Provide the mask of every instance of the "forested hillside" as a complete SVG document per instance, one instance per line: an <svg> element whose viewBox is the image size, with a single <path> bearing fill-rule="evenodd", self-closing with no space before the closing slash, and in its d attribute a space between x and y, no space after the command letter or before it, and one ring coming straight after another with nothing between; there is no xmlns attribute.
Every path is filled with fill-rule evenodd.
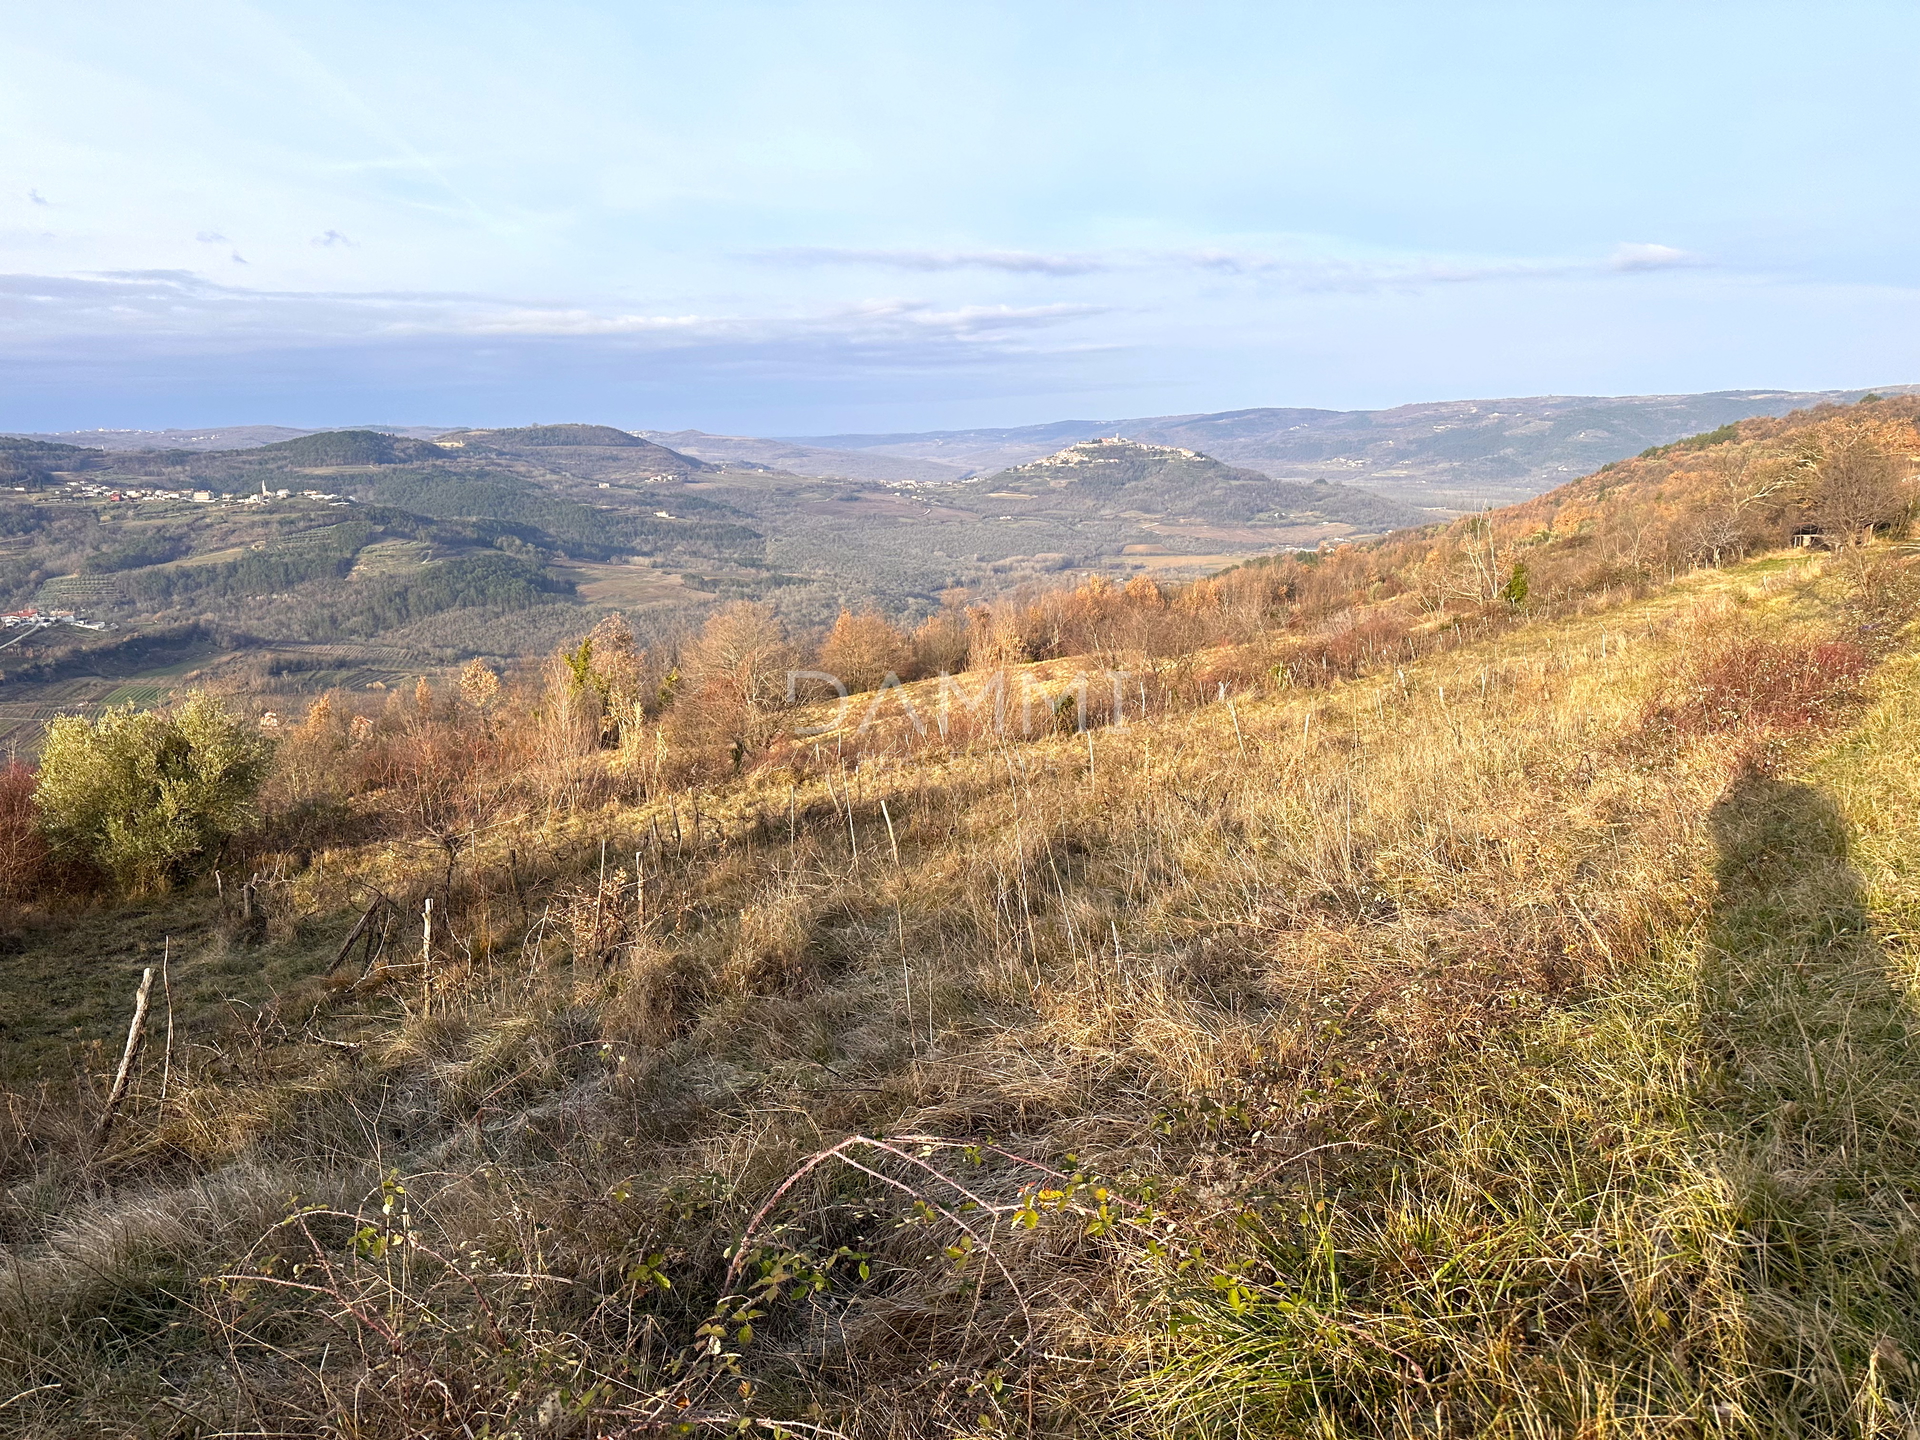
<svg viewBox="0 0 1920 1440"><path fill-rule="evenodd" d="M1589 476L1527 505L1330 551L1289 552L1189 583L1096 577L989 599L956 594L912 626L849 609L821 637L744 600L664 644L608 617L538 660L372 694L335 690L265 722L240 693L56 724L38 764L0 776L0 1075L0 1386L21 1435L838 1435L1900 1435L1920 1421L1911 1207L1920 1184L1920 1073L1909 1040L1920 883L1920 570L1911 549L1918 403L1899 399L1745 422Z"/></svg>
<svg viewBox="0 0 1920 1440"><path fill-rule="evenodd" d="M300 708L328 688L381 689L483 657L496 664L536 655L617 610L650 641L667 641L730 600L769 601L793 627L824 631L844 604L881 609L908 627L940 611L956 587L985 599L1068 572L1192 576L1249 554L1420 521L1421 514L1347 486L1287 486L1183 452L1139 450L1124 486L1095 483L1054 491L1046 502L994 495L994 482L931 489L827 483L764 469L709 465L608 426L561 425L409 437L367 430L321 432L234 451L105 452L20 440L11 451L21 484L0 496L0 607L69 612L104 632L57 624L1 638L0 737L31 751L48 718L66 708L173 694L183 676L251 693L263 709Z"/></svg>

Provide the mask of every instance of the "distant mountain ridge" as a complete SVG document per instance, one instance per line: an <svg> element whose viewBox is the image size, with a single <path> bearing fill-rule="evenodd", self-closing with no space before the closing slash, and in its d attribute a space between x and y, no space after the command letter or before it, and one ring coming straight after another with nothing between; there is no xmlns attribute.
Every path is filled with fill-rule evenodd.
<svg viewBox="0 0 1920 1440"><path fill-rule="evenodd" d="M319 433L364 430L413 439L431 439L448 432L454 427L375 424L320 427L296 427L252 424L218 427L147 429L103 429L62 432L14 432L18 438L61 443L114 453L156 450L173 450L199 453L248 449Z"/></svg>
<svg viewBox="0 0 1920 1440"><path fill-rule="evenodd" d="M1867 393L1914 394L1920 386L1895 385L1844 391L1735 390L1692 395L1552 396L1419 403L1370 412L1272 407L1103 421L1059 421L1034 426L885 434L843 434L779 438L772 443L986 471L1023 463L1078 441L1112 435L1195 450L1281 479L1341 481L1365 487L1419 507L1461 510L1522 500L1615 460L1738 420L1829 403L1851 403Z"/></svg>
<svg viewBox="0 0 1920 1440"><path fill-rule="evenodd" d="M1417 403L1378 410L1267 407L1113 420L1064 420L1019 427L764 437L582 425L521 426L496 429L376 425L349 428L506 452L538 448L559 463L569 453L606 470L613 450L633 451L613 470L627 474L651 455L661 473L689 473L710 467L753 468L866 483L963 481L1045 457L1082 441L1114 436L1197 451L1223 462L1295 483L1345 482L1429 512L1456 512L1523 500L1616 460L1736 421L1826 403L1851 403L1870 391L1751 389L1692 394L1617 396L1544 396ZM239 451L330 431L239 425L194 431L93 431L20 436L22 440L76 444L98 450ZM1885 395L1916 393L1920 385L1875 386Z"/></svg>

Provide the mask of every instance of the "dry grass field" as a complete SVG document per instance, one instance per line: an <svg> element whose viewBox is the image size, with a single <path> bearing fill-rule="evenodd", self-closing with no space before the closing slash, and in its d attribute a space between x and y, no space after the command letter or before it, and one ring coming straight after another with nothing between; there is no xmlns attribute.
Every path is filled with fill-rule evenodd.
<svg viewBox="0 0 1920 1440"><path fill-rule="evenodd" d="M1900 1437L1920 1433L1920 561L1911 550L1913 400L1744 422L1601 471L1527 505L1332 551L1260 560L1186 585L1042 582L985 603L954 588L909 632L870 612L797 637L764 605L723 606L696 632L645 641L615 616L583 636L547 605L490 617L558 647L541 663L336 675L312 708L202 731L261 764L257 808L175 869L109 871L57 828L58 761L0 776L0 1431L26 1436L632 1437L665 1434L908 1437ZM684 578L602 565L584 589L631 606ZM280 702L267 670L217 675L232 708ZM406 631L423 646L460 633L435 614ZM120 1050L145 975L144 1047Z"/></svg>
<svg viewBox="0 0 1920 1440"><path fill-rule="evenodd" d="M579 597L588 604L614 606L634 610L708 600L714 596L688 584L681 575L646 566L581 563L567 566L567 574L577 580Z"/></svg>
<svg viewBox="0 0 1920 1440"><path fill-rule="evenodd" d="M138 914L108 907L21 922L7 981L63 989L31 1038L43 1078L76 1064L76 1085L15 1083L0 1144L0 1425L19 1435L1066 1435L1906 1436L1920 1421L1920 1054L1913 1041L1920 688L1906 561L1879 550L1868 571L1829 555L1777 554L1549 614L1310 688L1201 654L1158 661L1080 730L1066 706L1003 729L930 679L832 710L791 712L750 765L687 777L665 723L582 759L512 735L530 797L457 824L442 792L388 785L255 858L248 915L201 887ZM91 1137L104 1072L156 928L165 929L169 1007L110 1139ZM1014 669L1056 700L1086 659ZM486 725L539 728L553 713L504 708ZM287 793L361 762L346 748Z"/></svg>

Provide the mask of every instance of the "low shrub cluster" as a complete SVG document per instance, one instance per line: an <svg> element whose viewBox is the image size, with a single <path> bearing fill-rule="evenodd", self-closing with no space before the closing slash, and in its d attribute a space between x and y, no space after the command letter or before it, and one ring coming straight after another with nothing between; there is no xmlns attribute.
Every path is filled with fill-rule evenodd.
<svg viewBox="0 0 1920 1440"><path fill-rule="evenodd" d="M34 799L35 775L30 768L16 760L0 769L0 905L11 906L36 896L48 882L48 851Z"/></svg>
<svg viewBox="0 0 1920 1440"><path fill-rule="evenodd" d="M1777 640L1735 633L1710 636L1692 654L1678 703L1661 707L1659 718L1683 730L1702 732L1761 726L1789 730L1803 728L1832 713L1836 703L1857 693L1857 686L1870 667L1869 655L1860 645L1844 640Z"/></svg>
<svg viewBox="0 0 1920 1440"><path fill-rule="evenodd" d="M164 888L211 861L225 843L249 829L256 817L253 802L270 764L269 749L256 728L235 717L210 696L198 693L171 711L140 712L125 706L91 722L75 714L54 719L42 750L32 798L50 850L59 857L106 872L125 892L137 894Z"/></svg>

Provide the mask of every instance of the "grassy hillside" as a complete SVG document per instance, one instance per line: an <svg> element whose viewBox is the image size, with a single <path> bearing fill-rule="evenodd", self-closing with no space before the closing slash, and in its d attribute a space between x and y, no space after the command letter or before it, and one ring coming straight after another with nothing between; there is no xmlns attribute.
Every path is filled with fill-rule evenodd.
<svg viewBox="0 0 1920 1440"><path fill-rule="evenodd" d="M904 643L850 617L819 657L786 650L770 615L734 608L670 654L604 628L545 667L361 706L337 695L281 734L257 832L207 862L222 873L129 903L75 873L20 897L0 990L12 1099L0 1112L0 1378L18 1434L605 1435L740 1429L850 1435L1898 1435L1920 1422L1912 1207L1920 1197L1920 1055L1912 1046L1920 770L1920 577L1893 520L1830 549L1775 548L1765 532L1836 517L1852 426L1911 451L1903 414L1865 408L1648 458L1512 515L1180 587L1094 585L934 618L913 654L960 636L958 674L786 706L779 673ZM1737 510L1745 553L1684 559L1744 448L1792 482ZM139 970L163 963L148 1041L111 1134L95 1134Z"/></svg>

